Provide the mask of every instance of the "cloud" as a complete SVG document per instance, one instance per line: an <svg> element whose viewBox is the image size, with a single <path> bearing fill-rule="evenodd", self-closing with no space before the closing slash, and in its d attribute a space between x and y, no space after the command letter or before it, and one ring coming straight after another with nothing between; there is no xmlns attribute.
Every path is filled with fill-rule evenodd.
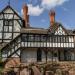
<svg viewBox="0 0 75 75"><path fill-rule="evenodd" d="M42 0L41 5L43 8L50 9L63 4L65 2L70 1L68 0Z"/></svg>
<svg viewBox="0 0 75 75"><path fill-rule="evenodd" d="M40 6L39 4L34 6L33 4L28 4L28 14L31 16L37 16L41 15L44 11L44 10L48 9L46 10L50 10L50 9L55 7L58 6L59 6L68 1L70 0L41 0ZM68 9L64 8L65 11L68 11L66 10ZM20 12L23 13L23 11Z"/></svg>
<svg viewBox="0 0 75 75"><path fill-rule="evenodd" d="M28 13L29 15L34 16L38 16L43 13L44 9L39 6L40 5L33 6L32 4L28 4L28 11L29 9Z"/></svg>
<svg viewBox="0 0 75 75"><path fill-rule="evenodd" d="M65 11L68 11L68 9L64 7L61 8Z"/></svg>

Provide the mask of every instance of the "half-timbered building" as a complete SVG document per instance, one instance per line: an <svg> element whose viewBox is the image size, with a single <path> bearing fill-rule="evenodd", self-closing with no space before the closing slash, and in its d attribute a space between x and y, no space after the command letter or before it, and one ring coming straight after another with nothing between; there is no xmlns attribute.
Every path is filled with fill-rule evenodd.
<svg viewBox="0 0 75 75"><path fill-rule="evenodd" d="M23 17L19 16L18 12L12 8L12 7L8 5L7 7L3 9L0 13L0 39L1 49L2 57L2 61L5 62L6 67L10 66L12 66L10 65L15 66L22 63L34 63L39 62L56 61L75 61L75 35L74 31L64 28L64 24L63 26L62 24L55 21L55 13L52 9L49 14L50 18L50 27L48 29L38 28L31 27L29 21L28 8L25 4L23 7Z"/></svg>

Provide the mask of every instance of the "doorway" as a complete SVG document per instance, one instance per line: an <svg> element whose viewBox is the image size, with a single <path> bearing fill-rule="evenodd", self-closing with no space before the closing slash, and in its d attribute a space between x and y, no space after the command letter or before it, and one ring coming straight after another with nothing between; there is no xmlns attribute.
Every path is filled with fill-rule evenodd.
<svg viewBox="0 0 75 75"><path fill-rule="evenodd" d="M37 62L41 62L42 58L42 50L39 48L38 47L37 54Z"/></svg>

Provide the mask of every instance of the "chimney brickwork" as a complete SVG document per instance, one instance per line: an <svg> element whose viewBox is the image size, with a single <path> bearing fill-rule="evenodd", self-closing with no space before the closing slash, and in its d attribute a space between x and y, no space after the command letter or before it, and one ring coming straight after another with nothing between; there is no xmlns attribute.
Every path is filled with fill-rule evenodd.
<svg viewBox="0 0 75 75"><path fill-rule="evenodd" d="M55 11L53 10L51 10L49 14L50 18L50 25L52 26L55 22Z"/></svg>
<svg viewBox="0 0 75 75"><path fill-rule="evenodd" d="M23 15L24 23L23 24L25 25L22 25L26 28L29 27L29 18L28 11L28 7L25 3L23 6Z"/></svg>

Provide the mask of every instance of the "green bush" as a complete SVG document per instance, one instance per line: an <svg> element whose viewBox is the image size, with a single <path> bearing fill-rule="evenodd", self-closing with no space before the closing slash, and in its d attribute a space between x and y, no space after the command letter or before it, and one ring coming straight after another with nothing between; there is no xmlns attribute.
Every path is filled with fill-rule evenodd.
<svg viewBox="0 0 75 75"><path fill-rule="evenodd" d="M0 62L0 67L4 67L4 63L2 62Z"/></svg>
<svg viewBox="0 0 75 75"><path fill-rule="evenodd" d="M0 63L2 61L1 54L1 48L0 51Z"/></svg>

